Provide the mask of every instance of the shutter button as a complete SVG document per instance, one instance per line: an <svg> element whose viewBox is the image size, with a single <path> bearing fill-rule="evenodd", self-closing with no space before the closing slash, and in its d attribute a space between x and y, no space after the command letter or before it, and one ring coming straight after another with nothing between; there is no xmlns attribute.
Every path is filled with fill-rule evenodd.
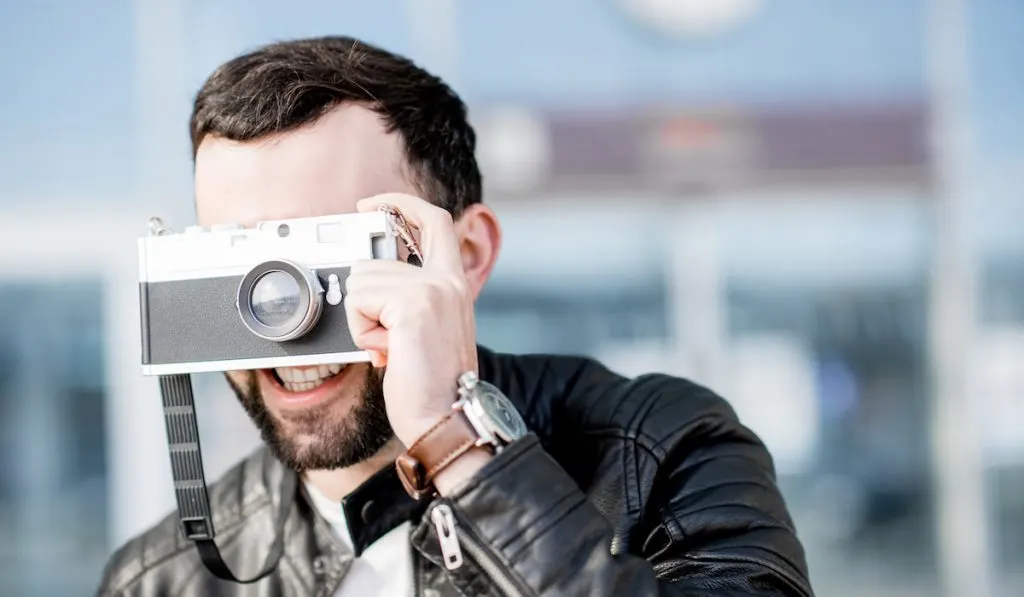
<svg viewBox="0 0 1024 597"><path fill-rule="evenodd" d="M338 275L333 273L328 276L328 287L325 298L328 303L333 306L336 306L342 302L343 295Z"/></svg>

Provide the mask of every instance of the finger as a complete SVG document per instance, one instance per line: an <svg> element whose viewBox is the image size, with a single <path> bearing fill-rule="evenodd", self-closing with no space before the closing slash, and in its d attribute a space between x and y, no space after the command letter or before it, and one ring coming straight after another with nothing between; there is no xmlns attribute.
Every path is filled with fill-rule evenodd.
<svg viewBox="0 0 1024 597"><path fill-rule="evenodd" d="M362 335L356 345L359 349L367 351L370 357L371 364L375 367L383 367L387 365L388 351L388 332L385 328L378 327L378 328Z"/></svg>
<svg viewBox="0 0 1024 597"><path fill-rule="evenodd" d="M388 329L397 324L396 317L409 317L421 310L428 310L438 305L450 307L467 302L468 288L462 279L439 272L424 271L419 268L400 263L379 261L368 261L356 264L345 281L345 294L350 298L355 295L357 301L363 301L369 295L382 306L374 315L381 326Z"/></svg>
<svg viewBox="0 0 1024 597"><path fill-rule="evenodd" d="M384 260L367 260L353 264L344 283L345 295L370 289L379 292L391 292L393 288L404 292L420 286L430 287L447 284L452 286L452 290L466 288L460 277L437 271L426 271L419 267L398 261Z"/></svg>
<svg viewBox="0 0 1024 597"><path fill-rule="evenodd" d="M355 345L362 350L371 351L371 363L374 359L374 351L379 356L387 352L386 337L386 331L379 323L381 301L375 299L375 292L350 292L343 302L349 331ZM381 342L384 333L383 344Z"/></svg>
<svg viewBox="0 0 1024 597"><path fill-rule="evenodd" d="M426 275L436 276L436 273L425 273L421 268L399 260L367 259L351 264L348 278L361 278L373 276L396 276L406 279L422 277Z"/></svg>
<svg viewBox="0 0 1024 597"><path fill-rule="evenodd" d="M369 331L362 333L357 339L353 337L357 347L362 350L376 352L385 355L388 351L388 342L389 332L384 328L379 326Z"/></svg>
<svg viewBox="0 0 1024 597"><path fill-rule="evenodd" d="M353 264L344 283L344 301L352 300L358 304L368 296L380 297L375 299L383 305L386 301L385 296L391 295L409 288L420 285L427 281L421 268L397 261L381 260L372 260ZM382 306L375 314L379 324ZM433 273L429 275L437 277L438 273Z"/></svg>
<svg viewBox="0 0 1024 597"><path fill-rule="evenodd" d="M392 206L399 210L409 224L419 229L421 247L424 257L424 268L442 268L462 272L462 264L452 216L448 211L418 197L397 193L388 193L364 199L357 203L357 210L361 212L369 212L377 209L383 204Z"/></svg>

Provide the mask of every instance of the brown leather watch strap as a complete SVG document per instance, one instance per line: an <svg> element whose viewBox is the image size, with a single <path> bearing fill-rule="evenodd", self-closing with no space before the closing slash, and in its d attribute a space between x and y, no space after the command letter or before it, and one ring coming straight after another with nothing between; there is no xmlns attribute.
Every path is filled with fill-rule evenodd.
<svg viewBox="0 0 1024 597"><path fill-rule="evenodd" d="M402 454L395 460L398 475L406 490L413 498L419 500L437 493L432 481L438 473L462 455L477 446L479 436L460 408L456 407L427 431Z"/></svg>

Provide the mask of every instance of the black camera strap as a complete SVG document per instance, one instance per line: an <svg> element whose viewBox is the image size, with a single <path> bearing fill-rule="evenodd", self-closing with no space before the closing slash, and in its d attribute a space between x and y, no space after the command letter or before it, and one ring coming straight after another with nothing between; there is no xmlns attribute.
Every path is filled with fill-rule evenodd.
<svg viewBox="0 0 1024 597"><path fill-rule="evenodd" d="M297 475L289 471L283 477L275 524L275 538L261 570L250 578L240 579L227 567L214 540L215 534L201 454L191 378L189 374L159 375L160 386L174 486L182 530L186 537L194 542L203 563L211 573L221 579L242 584L249 584L261 580L274 570L283 554L284 546L284 526L297 492Z"/></svg>

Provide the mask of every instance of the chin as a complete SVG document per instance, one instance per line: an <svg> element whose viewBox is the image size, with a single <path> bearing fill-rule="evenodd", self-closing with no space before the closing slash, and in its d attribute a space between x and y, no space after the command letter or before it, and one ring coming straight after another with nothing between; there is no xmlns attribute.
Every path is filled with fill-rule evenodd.
<svg viewBox="0 0 1024 597"><path fill-rule="evenodd" d="M387 415L382 389L382 372L373 368L367 362L342 366L308 367L229 372L227 377L242 405L258 428L265 443L284 464L296 470L335 469L354 465L373 456L394 436Z"/></svg>

